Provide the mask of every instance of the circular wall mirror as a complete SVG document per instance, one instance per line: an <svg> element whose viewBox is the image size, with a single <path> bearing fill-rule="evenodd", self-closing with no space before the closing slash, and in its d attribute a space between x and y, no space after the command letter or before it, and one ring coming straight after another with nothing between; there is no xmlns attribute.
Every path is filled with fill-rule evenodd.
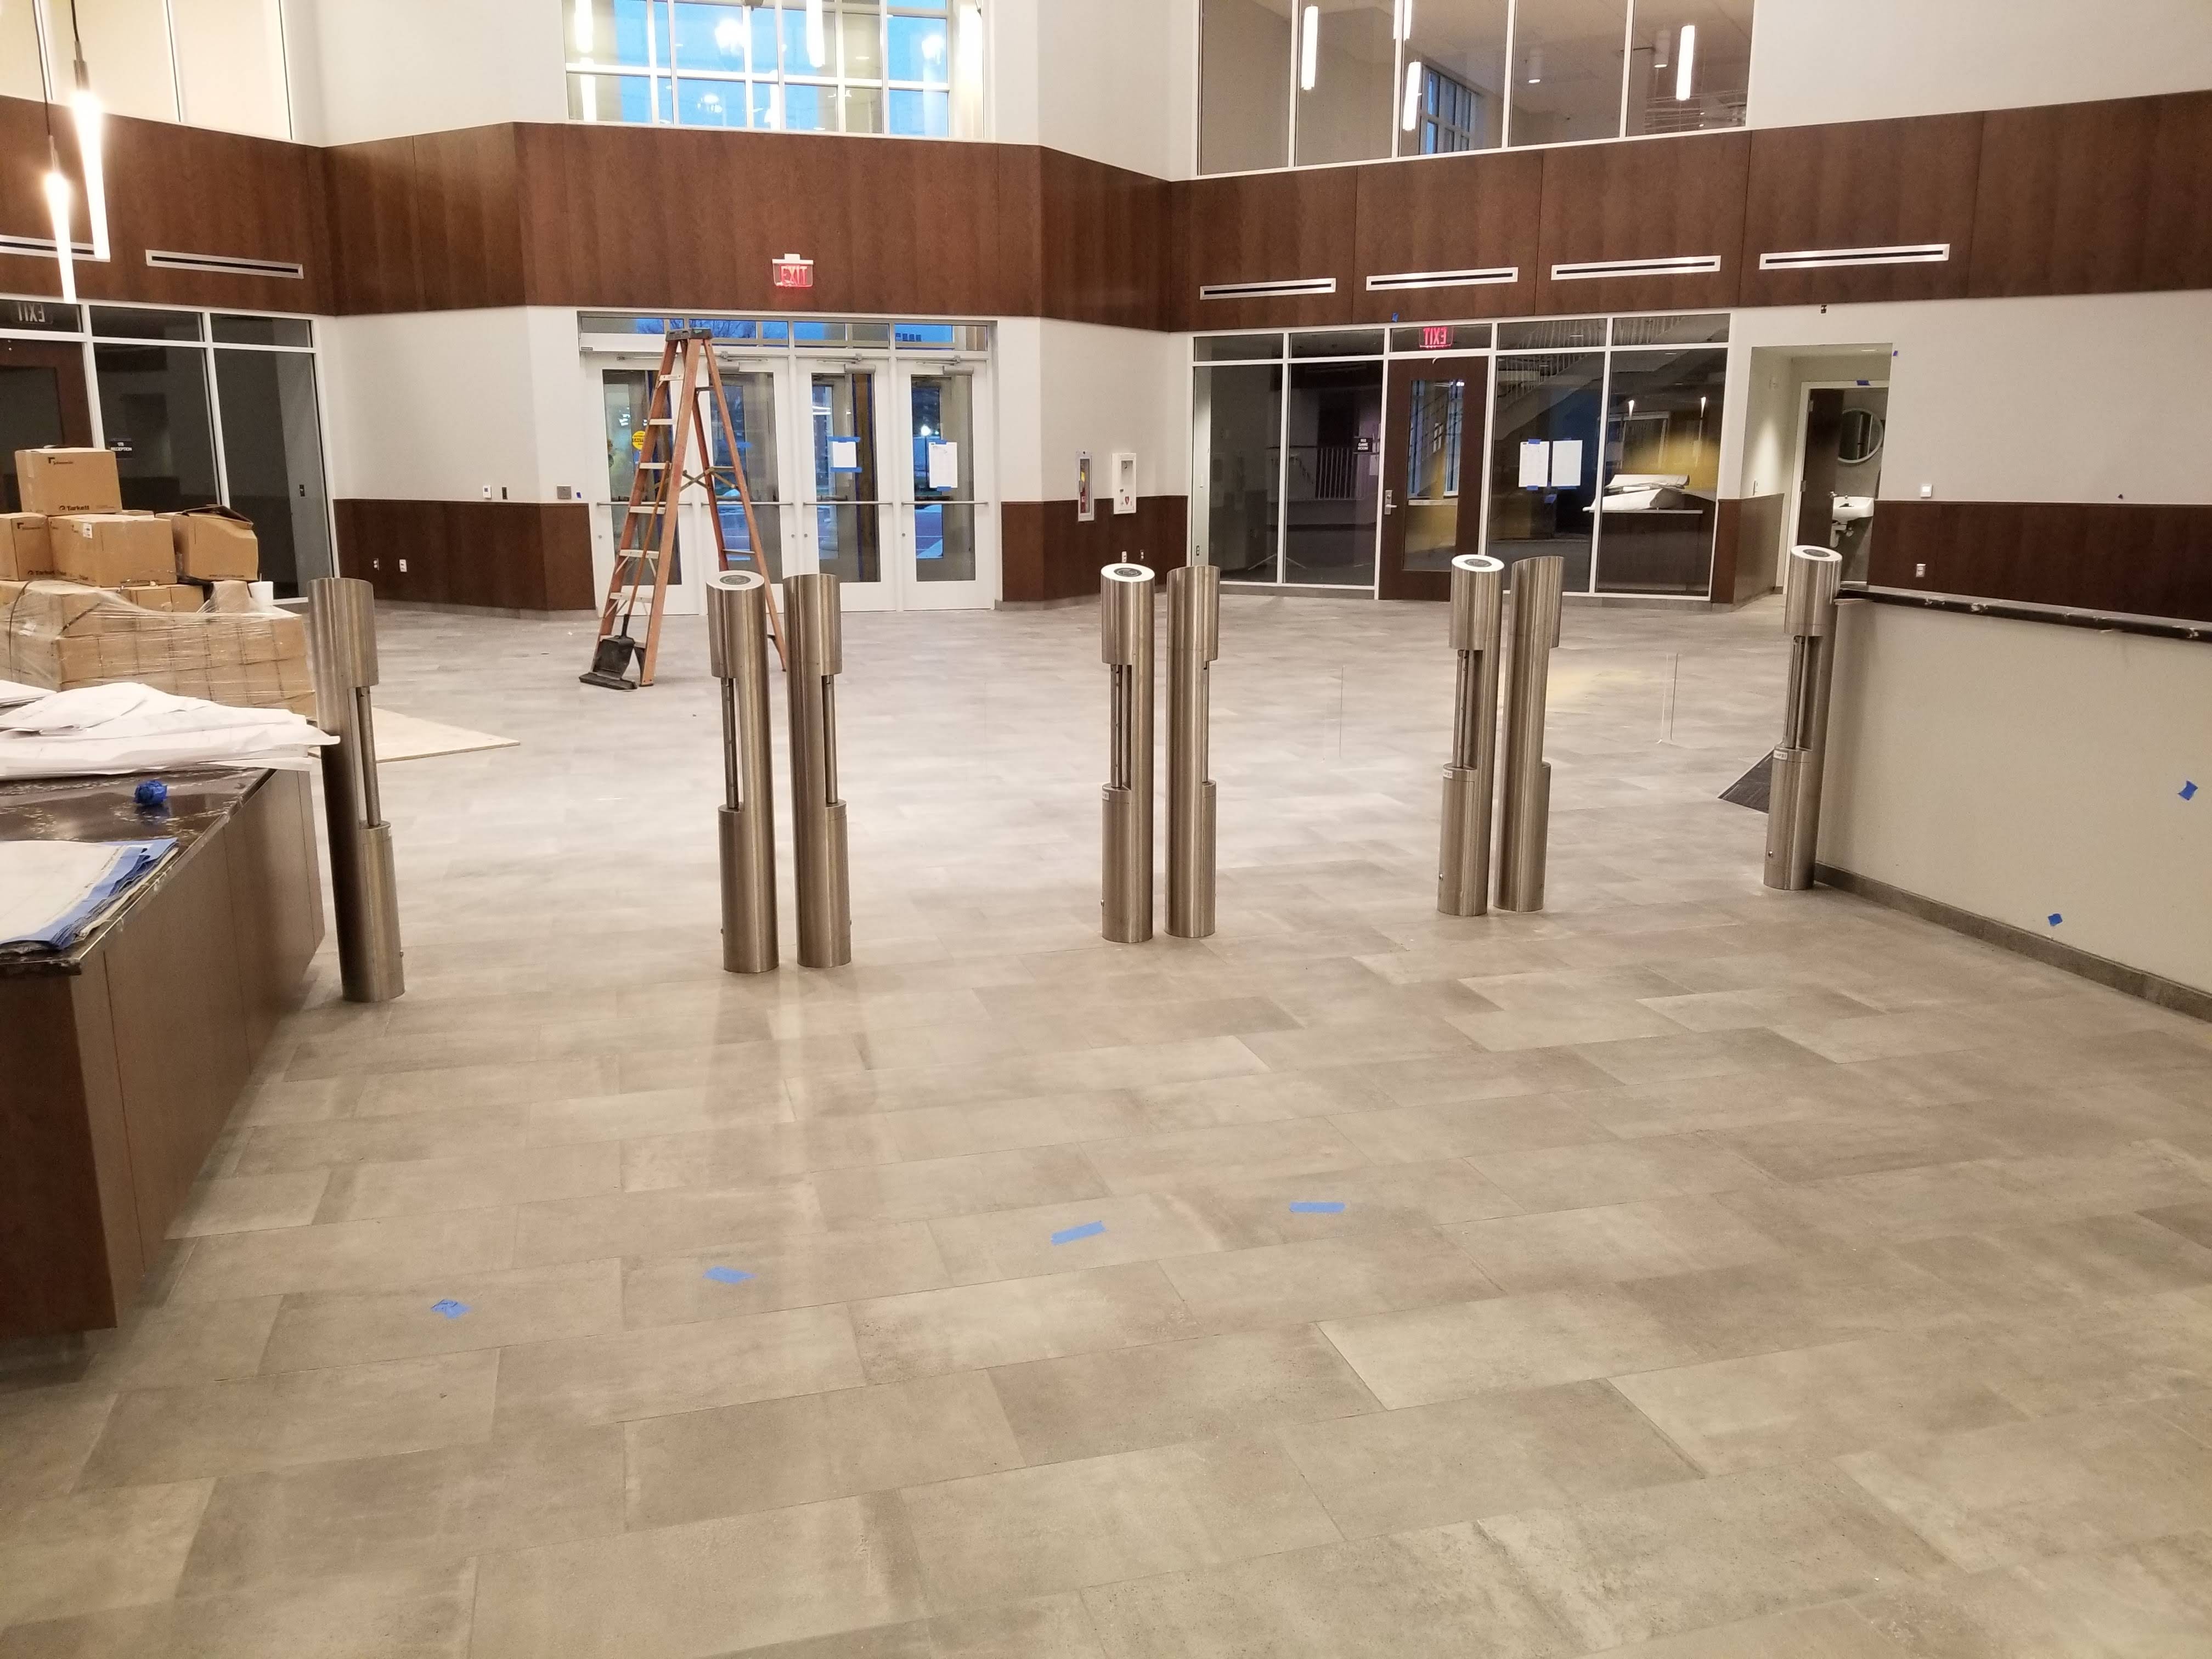
<svg viewBox="0 0 2212 1659"><path fill-rule="evenodd" d="M1847 409L1842 411L1838 434L1838 459L1844 465L1856 465L1870 459L1879 453L1883 444L1886 424L1882 417L1865 409Z"/></svg>

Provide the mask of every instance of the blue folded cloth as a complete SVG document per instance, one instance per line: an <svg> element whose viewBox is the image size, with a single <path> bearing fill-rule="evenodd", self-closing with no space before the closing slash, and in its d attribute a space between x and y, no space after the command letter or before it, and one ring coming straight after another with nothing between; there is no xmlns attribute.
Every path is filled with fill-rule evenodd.
<svg viewBox="0 0 2212 1659"><path fill-rule="evenodd" d="M0 941L0 948L64 950L70 948L95 919L161 863L176 844L173 836L106 843L114 854L68 907L33 932Z"/></svg>

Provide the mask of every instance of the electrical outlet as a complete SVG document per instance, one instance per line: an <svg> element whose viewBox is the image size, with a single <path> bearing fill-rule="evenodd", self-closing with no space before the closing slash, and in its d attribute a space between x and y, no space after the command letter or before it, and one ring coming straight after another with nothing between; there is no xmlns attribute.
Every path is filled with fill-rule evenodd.
<svg viewBox="0 0 2212 1659"><path fill-rule="evenodd" d="M486 483L482 486L482 498L487 501L492 499L492 487L489 483Z"/></svg>
<svg viewBox="0 0 2212 1659"><path fill-rule="evenodd" d="M501 486L500 494L500 499L505 501L509 499L509 491L507 486Z"/></svg>
<svg viewBox="0 0 2212 1659"><path fill-rule="evenodd" d="M1919 487L1919 495L1921 498L1925 499L1933 498L1934 488L1932 483L1923 483Z"/></svg>
<svg viewBox="0 0 2212 1659"><path fill-rule="evenodd" d="M1923 562L1917 562L1914 568L1915 579L1925 579L1927 573L1927 565Z"/></svg>
<svg viewBox="0 0 2212 1659"><path fill-rule="evenodd" d="M398 562L398 567L400 574L406 574L408 570L407 560L402 558Z"/></svg>

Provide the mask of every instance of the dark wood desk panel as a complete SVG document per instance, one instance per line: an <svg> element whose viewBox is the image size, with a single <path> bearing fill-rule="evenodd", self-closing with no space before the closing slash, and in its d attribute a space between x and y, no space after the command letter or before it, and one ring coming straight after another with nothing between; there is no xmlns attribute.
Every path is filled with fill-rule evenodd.
<svg viewBox="0 0 2212 1659"><path fill-rule="evenodd" d="M295 1005L305 972L322 936L322 902L308 779L303 773L268 773L173 785L182 810L171 824L141 818L129 803L135 778L0 791L0 833L76 839L119 839L174 831L180 848L90 939L63 956L0 963L0 1339L61 1334L113 1326L129 1306L282 1012Z"/></svg>

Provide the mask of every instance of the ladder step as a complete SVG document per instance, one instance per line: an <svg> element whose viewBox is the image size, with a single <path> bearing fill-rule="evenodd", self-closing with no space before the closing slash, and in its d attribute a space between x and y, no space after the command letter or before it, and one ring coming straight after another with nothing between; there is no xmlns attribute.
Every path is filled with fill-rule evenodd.
<svg viewBox="0 0 2212 1659"><path fill-rule="evenodd" d="M650 427L672 427L674 423L673 417L650 417L645 423Z"/></svg>

